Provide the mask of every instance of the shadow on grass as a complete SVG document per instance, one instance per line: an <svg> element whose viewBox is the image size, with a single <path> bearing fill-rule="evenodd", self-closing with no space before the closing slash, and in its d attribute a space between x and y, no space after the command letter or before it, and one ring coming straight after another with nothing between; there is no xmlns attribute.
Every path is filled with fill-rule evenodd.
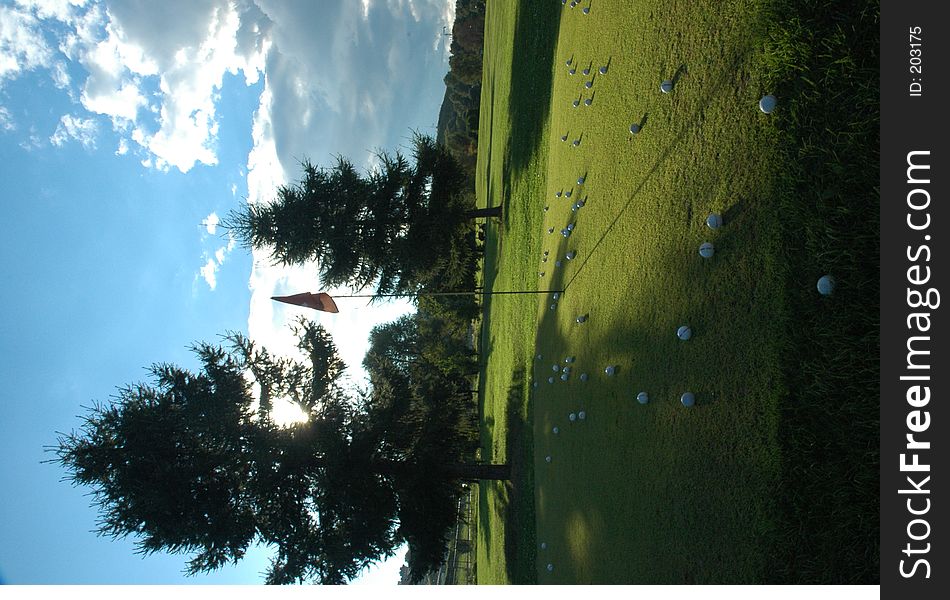
<svg viewBox="0 0 950 600"><path fill-rule="evenodd" d="M506 567L509 580L516 584L537 583L534 569L535 523L534 503L533 440L531 428L527 425L530 420L530 407L525 406L525 370L520 368L513 373L507 399L507 436L508 460L512 468L512 480L506 484L507 507L504 514ZM527 421L525 415L525 407L529 411Z"/></svg>
<svg viewBox="0 0 950 600"><path fill-rule="evenodd" d="M548 117L553 86L552 72L555 49L558 37L562 6L555 2L534 2L522 4L519 8L516 19L511 77L510 113L512 123L510 149L510 168L515 172L519 172L528 166L536 150L541 144L541 136Z"/></svg>

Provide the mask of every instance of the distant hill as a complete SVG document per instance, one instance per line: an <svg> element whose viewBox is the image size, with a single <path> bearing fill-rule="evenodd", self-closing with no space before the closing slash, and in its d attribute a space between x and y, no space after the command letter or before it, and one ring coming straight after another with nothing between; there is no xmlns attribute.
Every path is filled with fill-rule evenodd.
<svg viewBox="0 0 950 600"><path fill-rule="evenodd" d="M470 174L474 176L477 151L478 117L480 99L484 32L485 0L457 0L455 21L452 30L452 40L450 48L449 71L445 78L446 92L440 111L437 127L437 141L449 150Z"/></svg>

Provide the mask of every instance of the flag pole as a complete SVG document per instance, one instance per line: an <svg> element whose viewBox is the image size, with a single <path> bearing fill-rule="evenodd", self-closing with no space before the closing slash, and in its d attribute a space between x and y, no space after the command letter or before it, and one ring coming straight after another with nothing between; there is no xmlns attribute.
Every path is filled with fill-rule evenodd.
<svg viewBox="0 0 950 600"><path fill-rule="evenodd" d="M470 296L474 295L487 296L510 294L533 294L564 293L563 289L558 290L488 291L479 291L425 292L390 294L358 294L337 296L337 298L408 298L428 296ZM339 312L335 299L325 292L315 294L307 292L286 296L272 296L272 300L325 312L335 313Z"/></svg>

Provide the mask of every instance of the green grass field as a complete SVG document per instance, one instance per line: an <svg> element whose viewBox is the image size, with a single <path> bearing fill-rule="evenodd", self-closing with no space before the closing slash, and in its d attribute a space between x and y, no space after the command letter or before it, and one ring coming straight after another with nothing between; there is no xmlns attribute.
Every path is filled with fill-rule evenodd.
<svg viewBox="0 0 950 600"><path fill-rule="evenodd" d="M550 2L488 2L476 190L480 205L504 207L504 218L488 227L484 281L493 290L565 290L553 311L551 294L494 296L485 306L481 335L482 458L513 464L513 481L485 483L479 489L477 574L479 583L636 583L873 582L877 580L877 112L876 3L857 2L850 6L765 1L589 2L572 9ZM828 271L840 282L831 298L819 297L814 282ZM547 383L567 356L577 356L568 382ZM780 98L771 116L758 111L758 100L768 92ZM725 223L717 232L704 226L710 212L722 213ZM715 243L715 257L703 260L697 250L704 240ZM698 405L686 409L678 400L684 391L694 391ZM694 332L690 341L677 340L676 328L687 323ZM659 92L663 79L676 80L672 94ZM577 227L568 239L558 234L569 222ZM571 424L567 414L581 410L588 416ZM647 406L635 402L640 390L651 396ZM604 375L606 365L619 365L615 376ZM643 125L636 137L628 132L632 122Z"/></svg>

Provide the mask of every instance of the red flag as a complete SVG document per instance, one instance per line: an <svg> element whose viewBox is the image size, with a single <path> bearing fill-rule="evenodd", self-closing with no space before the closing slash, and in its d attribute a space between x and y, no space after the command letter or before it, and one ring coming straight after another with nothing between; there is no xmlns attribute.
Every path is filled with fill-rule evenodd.
<svg viewBox="0 0 950 600"><path fill-rule="evenodd" d="M334 300L329 294L321 292L316 294L305 292L287 296L278 296L272 297L273 300L326 312L335 313L339 312Z"/></svg>

